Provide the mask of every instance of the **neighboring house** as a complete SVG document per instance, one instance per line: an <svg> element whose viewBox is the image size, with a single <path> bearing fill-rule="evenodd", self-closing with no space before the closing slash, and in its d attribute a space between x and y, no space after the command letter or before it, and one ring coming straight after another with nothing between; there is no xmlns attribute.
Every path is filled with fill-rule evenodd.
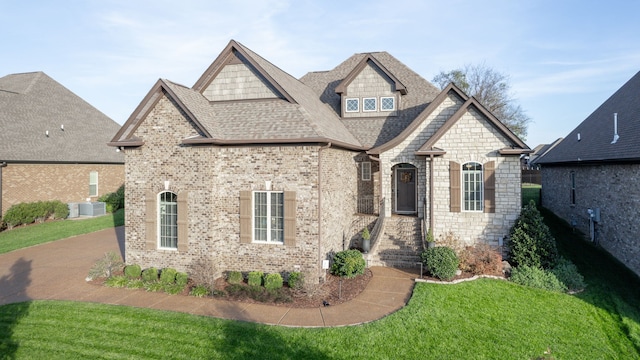
<svg viewBox="0 0 640 360"><path fill-rule="evenodd" d="M579 125L554 148L536 162L542 166L542 201L543 205L582 231L640 276L640 218L637 213L640 208L640 84L640 72L638 72Z"/></svg>
<svg viewBox="0 0 640 360"><path fill-rule="evenodd" d="M561 142L563 138L558 138L553 142L549 144L540 144L534 148L532 153L528 155L522 156L523 164L523 169L532 170L539 170L539 166L536 161L552 149Z"/></svg>
<svg viewBox="0 0 640 360"><path fill-rule="evenodd" d="M424 219L437 237L452 231L467 243L486 242L497 245L521 211L519 155L529 151L527 146L473 98L467 96L453 84L440 91L386 52L355 54L330 71L308 73L299 81L242 45L232 40L191 89L164 79L158 81L110 143L125 152L126 176L126 262L158 267L170 266L187 272L202 263L213 263L217 272L229 270L277 272L302 271L314 283L324 276L323 261L351 245L351 238L363 229L356 225L359 213L380 214L380 218ZM392 222L372 233L373 251L383 252L384 242L401 243L406 240L389 234Z"/></svg>
<svg viewBox="0 0 640 360"><path fill-rule="evenodd" d="M83 202L87 200L96 201L100 195L114 191L124 183L124 156L105 144L121 126L41 71L8 75L0 78L0 199L0 215L5 213L12 205L23 202L58 200L65 202Z"/></svg>

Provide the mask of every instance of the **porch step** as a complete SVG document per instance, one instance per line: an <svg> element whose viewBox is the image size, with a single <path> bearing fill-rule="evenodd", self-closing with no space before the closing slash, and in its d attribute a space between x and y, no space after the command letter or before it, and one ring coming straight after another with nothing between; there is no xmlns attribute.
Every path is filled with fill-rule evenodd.
<svg viewBox="0 0 640 360"><path fill-rule="evenodd" d="M385 220L384 232L374 254L371 254L367 257L369 266L382 266L402 268L411 268L419 266L418 264L421 260L420 255L422 251L422 236L420 222L420 218L405 216L393 216Z"/></svg>

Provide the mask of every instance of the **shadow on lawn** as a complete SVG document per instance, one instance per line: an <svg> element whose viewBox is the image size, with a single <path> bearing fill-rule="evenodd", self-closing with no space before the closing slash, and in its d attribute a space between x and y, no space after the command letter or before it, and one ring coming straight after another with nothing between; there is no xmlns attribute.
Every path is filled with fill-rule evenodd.
<svg viewBox="0 0 640 360"><path fill-rule="evenodd" d="M560 254L570 259L578 268L585 279L587 286L586 290L575 296L586 302L605 310L611 314L638 324L635 330L623 321L623 325L621 329L633 343L636 349L640 352L640 334L635 333L640 327L640 278L605 250L585 240L584 233L574 232L570 225L547 209L542 208L541 213L555 238Z"/></svg>
<svg viewBox="0 0 640 360"><path fill-rule="evenodd" d="M13 339L14 328L19 322L21 318L25 317L28 313L31 299L26 294L26 289L31 282L30 274L32 269L31 260L27 261L20 257L11 267L8 273L4 274L0 277L0 289L2 289L2 295L1 302L6 302L23 301L16 303L0 306L0 358L5 359L14 359L19 343Z"/></svg>

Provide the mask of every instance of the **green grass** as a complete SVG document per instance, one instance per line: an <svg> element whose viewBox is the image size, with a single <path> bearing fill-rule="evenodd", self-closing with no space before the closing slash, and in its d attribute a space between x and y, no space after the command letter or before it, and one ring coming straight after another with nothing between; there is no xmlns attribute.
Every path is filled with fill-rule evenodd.
<svg viewBox="0 0 640 360"><path fill-rule="evenodd" d="M533 184L522 184L522 206L524 206L530 202L530 200L534 200L537 205L540 206L541 185Z"/></svg>
<svg viewBox="0 0 640 360"><path fill-rule="evenodd" d="M6 231L0 232L0 254L27 247L45 243L77 235L84 234L116 226L120 226L124 224L124 209L120 209L114 213L94 218L86 219L66 220L56 221L22 227Z"/></svg>

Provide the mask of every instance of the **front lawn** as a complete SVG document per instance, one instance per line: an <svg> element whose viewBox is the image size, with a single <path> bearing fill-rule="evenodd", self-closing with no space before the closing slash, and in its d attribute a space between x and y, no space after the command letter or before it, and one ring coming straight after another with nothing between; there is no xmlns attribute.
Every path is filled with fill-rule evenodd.
<svg viewBox="0 0 640 360"><path fill-rule="evenodd" d="M6 231L0 232L0 254L26 247L32 246L74 236L88 233L116 226L120 226L124 224L124 209L120 209L114 213L94 218L84 219L71 219L55 221L21 227Z"/></svg>

